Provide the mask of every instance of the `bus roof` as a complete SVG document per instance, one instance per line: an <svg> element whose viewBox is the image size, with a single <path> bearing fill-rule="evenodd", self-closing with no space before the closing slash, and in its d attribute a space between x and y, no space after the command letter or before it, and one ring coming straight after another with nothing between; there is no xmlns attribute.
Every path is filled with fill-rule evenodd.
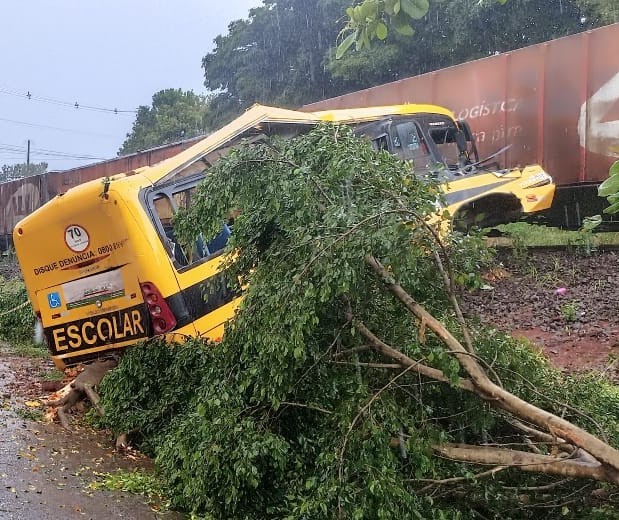
<svg viewBox="0 0 619 520"><path fill-rule="evenodd" d="M304 112L256 104L234 120L179 154L140 172L152 182L159 183L170 180L187 165L195 161L243 136L244 133L263 124L315 124L321 122L331 122L345 124L376 120L387 116L419 114L424 113L442 114L453 120L455 115L449 110L436 105L424 104L409 104L322 111L318 112Z"/></svg>
<svg viewBox="0 0 619 520"><path fill-rule="evenodd" d="M356 108L327 110L323 111L311 112L312 115L319 117L321 121L344 123L350 123L368 121L382 118L387 116L421 114L424 113L441 114L447 116L451 119L455 119L453 112L441 106L429 104L402 104L398 105L392 105Z"/></svg>

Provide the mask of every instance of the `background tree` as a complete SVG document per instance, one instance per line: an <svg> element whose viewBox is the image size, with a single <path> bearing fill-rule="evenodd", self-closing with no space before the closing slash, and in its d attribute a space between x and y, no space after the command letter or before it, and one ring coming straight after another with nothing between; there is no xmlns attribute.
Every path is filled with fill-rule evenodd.
<svg viewBox="0 0 619 520"><path fill-rule="evenodd" d="M322 99L340 91L342 86L333 81L323 62L338 32L338 20L347 1L341 0L316 0L311 2L296 0L265 0L263 6L251 10L247 20L241 20L231 23L227 35L217 37L215 50L204 57L202 64L205 75L205 87L219 94L211 101L215 118L209 122L214 127L238 114L239 110L255 103L271 104L288 107L295 107L312 100Z"/></svg>
<svg viewBox="0 0 619 520"><path fill-rule="evenodd" d="M579 4L585 8L589 9L593 16L597 16L602 24L615 22L619 20L619 4L613 0L579 0Z"/></svg>
<svg viewBox="0 0 619 520"><path fill-rule="evenodd" d="M617 6L610 0L510 0L503 6L495 1L429 2L425 0L365 0L347 11L348 0L318 0L314 2L299 0L265 0L262 6L251 10L248 19L231 23L227 34L217 37L215 50L203 57L205 86L214 93L210 106L209 126L216 129L255 102L292 107L406 77L585 30L618 20ZM359 51L342 53L343 47L351 46L359 41ZM391 26L395 23L400 29L391 32L387 38L382 26ZM390 5L393 12L399 6L398 16L385 14ZM343 19L349 20L341 34ZM344 45L348 33L352 38ZM407 22L397 25L395 19ZM364 44L372 40L371 48Z"/></svg>
<svg viewBox="0 0 619 520"><path fill-rule="evenodd" d="M208 113L208 99L204 96L195 94L191 91L184 91L172 88L159 91L153 95L151 106L140 106L131 131L119 150L118 154L123 155L174 142L200 135L206 131L206 124Z"/></svg>
<svg viewBox="0 0 619 520"><path fill-rule="evenodd" d="M0 182L6 182L19 179L33 175L37 175L46 172L49 164L45 162L40 163L32 163L28 165L27 163L22 163L11 165L3 165L0 170Z"/></svg>
<svg viewBox="0 0 619 520"><path fill-rule="evenodd" d="M459 11L464 17L442 16L443 21L448 17L454 22L464 21L464 26L468 25L466 20L477 22L477 28L471 27L465 31L465 42L471 37L487 35L504 39L508 47L516 48L572 33L591 26L614 22L619 19L619 9L613 0L560 0L541 3L517 0L483 0L445 3L440 1L420 0L362 0L346 8L347 21L340 34L337 57L341 57L353 46L356 50L369 49L373 41L385 40L389 33L389 28L404 36L411 36L426 24L433 11L438 12ZM584 28L569 29L569 19L576 14L572 21L584 20L581 24ZM511 33L520 29L523 38L510 39ZM501 45L495 45L495 51L512 50ZM493 30L495 21L499 23L499 31ZM518 21L524 14L525 24ZM543 37L539 39L535 33L542 33ZM500 8L507 4L506 10Z"/></svg>

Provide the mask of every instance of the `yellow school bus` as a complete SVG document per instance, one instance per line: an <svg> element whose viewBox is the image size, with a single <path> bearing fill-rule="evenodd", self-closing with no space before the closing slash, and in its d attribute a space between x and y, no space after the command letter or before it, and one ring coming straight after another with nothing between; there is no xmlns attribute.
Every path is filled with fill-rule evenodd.
<svg viewBox="0 0 619 520"><path fill-rule="evenodd" d="M203 336L216 341L222 337L225 323L233 316L241 296L227 287L222 254L231 231L225 222L216 237L199 237L190 249L177 243L170 220L178 209L190 205L197 187L212 164L234 146L256 142L270 135L293 137L322 121L353 125L359 135L371 140L376 150L386 149L413 163L419 174L444 178L445 200L453 216L483 209L512 219L514 211L528 213L549 207L554 189L551 178L538 167L520 170L487 170L480 167L469 130L446 109L430 105L410 105L309 113L256 105L231 123L176 156L152 166L77 186L58 196L17 224L12 235L30 301L41 324L53 361L59 368L80 362L86 362L158 334L180 339L187 336Z"/></svg>

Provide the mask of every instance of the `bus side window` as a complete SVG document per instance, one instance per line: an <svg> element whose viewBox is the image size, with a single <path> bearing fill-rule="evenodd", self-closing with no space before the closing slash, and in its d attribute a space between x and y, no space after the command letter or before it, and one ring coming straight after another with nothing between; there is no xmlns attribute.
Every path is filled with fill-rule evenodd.
<svg viewBox="0 0 619 520"><path fill-rule="evenodd" d="M225 247L232 232L233 219L241 212L237 210L231 211L227 222L223 224L221 230L211 237L206 237L200 233L191 245L181 244L175 234L173 226L173 216L180 208L188 209L195 199L196 183L187 188L187 184L176 186L164 187L154 194L151 202L154 214L159 221L156 225L166 249L176 268L184 268L214 257L221 253Z"/></svg>
<svg viewBox="0 0 619 520"><path fill-rule="evenodd" d="M176 239L172 223L172 218L175 212L171 202L166 196L160 196L153 201L155 211L161 223L164 233L163 241L167 251L170 256L178 265L183 266L188 265L187 255Z"/></svg>
<svg viewBox="0 0 619 520"><path fill-rule="evenodd" d="M191 205L195 196L196 186L174 193L173 196L177 208L181 208L186 209Z"/></svg>
<svg viewBox="0 0 619 520"><path fill-rule="evenodd" d="M377 151L383 151L381 150L389 151L388 138L387 136L388 135L384 134L372 140L372 145L374 150Z"/></svg>

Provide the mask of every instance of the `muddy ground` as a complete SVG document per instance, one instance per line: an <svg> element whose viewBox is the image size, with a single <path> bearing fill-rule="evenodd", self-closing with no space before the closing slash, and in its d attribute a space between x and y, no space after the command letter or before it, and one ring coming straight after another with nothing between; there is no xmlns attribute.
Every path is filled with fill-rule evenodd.
<svg viewBox="0 0 619 520"><path fill-rule="evenodd" d="M501 266L484 274L486 288L464 295L464 308L469 316L475 315L500 329L530 340L540 347L555 365L569 372L601 370L619 381L619 278L619 251L598 252L586 257L582 251L530 251L525 254L512 250L499 251Z"/></svg>
<svg viewBox="0 0 619 520"><path fill-rule="evenodd" d="M160 514L161 501L119 491L93 490L90 485L101 479L101 474L114 472L119 469L130 470L135 468L146 471L152 470L150 461L134 452L120 453L114 451L114 440L109 433L96 431L74 422L71 433L66 431L56 424L32 420L44 411L41 402L46 393L42 388L46 374L52 370L51 363L44 358L16 357L5 344L0 346L0 426L2 442L0 446L0 518L4 520L37 520L80 519L103 520L118 518L129 520L157 519L176 520L183 517L175 513Z"/></svg>

